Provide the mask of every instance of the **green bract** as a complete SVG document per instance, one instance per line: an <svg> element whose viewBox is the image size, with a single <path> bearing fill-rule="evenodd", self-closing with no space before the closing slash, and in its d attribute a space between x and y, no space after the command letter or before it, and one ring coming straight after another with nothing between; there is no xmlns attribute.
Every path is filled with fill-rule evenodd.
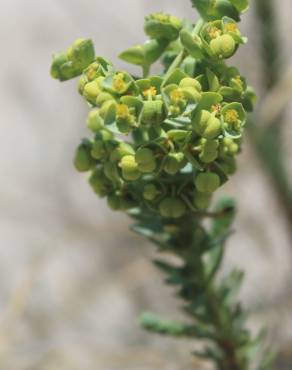
<svg viewBox="0 0 292 370"><path fill-rule="evenodd" d="M77 170L90 172L89 181L94 191L100 196L106 196L110 207L115 210L131 211L133 207L150 210L163 218L177 218L209 208L212 193L227 181L236 168L236 156L240 151L240 143L246 120L246 111L252 108L254 94L236 68L227 66L223 61L233 55L241 44L245 42L237 26L236 20L247 5L245 0L193 1L205 18L194 26L172 16L160 13L153 14L145 18L145 32L151 38L143 44L124 51L120 56L124 60L143 68L143 76L132 76L129 72L115 69L111 62L99 56L95 58L92 42L88 40L78 40L64 53L54 56L51 70L54 77L64 80L81 74L78 86L79 92L92 108L88 114L87 126L94 137L82 141L76 152L74 162ZM165 71L157 75L151 75L150 68L160 57L165 65Z"/></svg>

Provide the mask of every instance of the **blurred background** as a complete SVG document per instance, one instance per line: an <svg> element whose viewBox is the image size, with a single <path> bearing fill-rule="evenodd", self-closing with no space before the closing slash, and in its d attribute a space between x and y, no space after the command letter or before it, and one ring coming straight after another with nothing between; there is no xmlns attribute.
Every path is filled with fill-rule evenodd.
<svg viewBox="0 0 292 370"><path fill-rule="evenodd" d="M104 202L95 197L83 176L75 172L72 165L73 152L81 137L87 134L84 124L88 109L75 90L76 81L61 84L49 78L49 70L52 53L64 49L77 37L91 37L95 42L97 54L108 57L120 68L130 68L116 57L121 50L144 40L143 19L146 14L155 11L162 11L195 20L196 16L188 1L166 0L52 0L48 1L26 0L5 0L1 2L0 23L0 40L1 44L0 75L1 126L0 149L0 368L4 370L162 370L209 369L205 364L191 360L190 352L196 344L157 337L144 332L138 327L136 318L141 311L150 310L171 318L176 316L179 304L173 296L172 290L163 286L161 274L149 263L156 250L146 242L128 231L129 221L124 215L108 210ZM222 189L222 193L234 196L239 204L236 232L229 241L224 270L237 266L247 272L240 298L251 311L250 328L256 330L264 325L270 329L270 341L281 352L275 369L286 370L292 367L292 153L292 108L289 104L292 97L292 0L252 0L251 11L243 17L242 32L249 37L250 43L240 49L234 61L255 87L259 97L258 109L251 119L237 175Z"/></svg>

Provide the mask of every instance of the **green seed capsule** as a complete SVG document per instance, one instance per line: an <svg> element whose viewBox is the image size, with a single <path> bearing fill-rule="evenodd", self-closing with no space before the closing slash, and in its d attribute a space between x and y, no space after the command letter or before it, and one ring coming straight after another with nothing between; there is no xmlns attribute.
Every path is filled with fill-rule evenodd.
<svg viewBox="0 0 292 370"><path fill-rule="evenodd" d="M216 117L215 118L215 114L212 114L208 120L204 131L202 135L205 138L210 140L214 139L220 135L221 131L221 124L220 120Z"/></svg>
<svg viewBox="0 0 292 370"><path fill-rule="evenodd" d="M102 118L100 117L99 110L95 109L89 112L87 120L87 126L92 132L96 133L100 131L104 126L104 123Z"/></svg>
<svg viewBox="0 0 292 370"><path fill-rule="evenodd" d="M228 34L224 34L224 35L216 37L215 39L211 40L210 45L210 47L213 53L220 58L228 58L232 56L235 50L236 46L236 44L233 38L233 37Z"/></svg>
<svg viewBox="0 0 292 370"><path fill-rule="evenodd" d="M129 144L122 142L113 150L110 156L110 160L113 162L116 162L121 160L121 158L127 155L131 155L134 156L135 154L135 152L132 146Z"/></svg>
<svg viewBox="0 0 292 370"><path fill-rule="evenodd" d="M191 87L196 89L196 90L200 92L202 91L202 87L200 83L200 82L193 78L188 77L181 79L179 86L181 88Z"/></svg>
<svg viewBox="0 0 292 370"><path fill-rule="evenodd" d="M150 161L146 163L139 163L138 166L139 171L141 171L143 173L153 173L151 172L155 171L156 167L156 161Z"/></svg>
<svg viewBox="0 0 292 370"><path fill-rule="evenodd" d="M200 210L203 210L208 208L210 204L212 196L212 194L208 193L204 193L198 192L194 194L193 201L195 207Z"/></svg>
<svg viewBox="0 0 292 370"><path fill-rule="evenodd" d="M161 123L165 119L165 115L164 111L163 102L162 100L156 100L154 101L144 101L143 109L142 110L141 121L146 124L157 124Z"/></svg>
<svg viewBox="0 0 292 370"><path fill-rule="evenodd" d="M144 198L149 201L153 201L157 196L160 193L157 188L154 184L148 184L144 186L143 196Z"/></svg>
<svg viewBox="0 0 292 370"><path fill-rule="evenodd" d="M183 168L186 163L185 160L184 154L182 153L170 153L166 158L164 167L164 171L169 174L171 175L175 175L181 168Z"/></svg>
<svg viewBox="0 0 292 370"><path fill-rule="evenodd" d="M100 88L100 86L98 80L94 80L90 82L89 82L84 86L83 95L87 101L91 103L91 104L95 104L97 97L101 91Z"/></svg>
<svg viewBox="0 0 292 370"><path fill-rule="evenodd" d="M139 148L135 155L135 160L140 164L147 163L153 161L155 161L155 158L152 150L147 148L141 148L140 150Z"/></svg>
<svg viewBox="0 0 292 370"><path fill-rule="evenodd" d="M195 185L198 191L202 193L212 193L219 188L220 184L221 183L220 178L216 173L209 172L207 173L201 173L196 176L195 181Z"/></svg>
<svg viewBox="0 0 292 370"><path fill-rule="evenodd" d="M196 88L192 87L183 87L185 88L181 88L181 90L184 96L188 101L195 102L199 102L201 99L201 95L199 91Z"/></svg>
<svg viewBox="0 0 292 370"><path fill-rule="evenodd" d="M140 171L138 169L138 165L136 161L135 162L135 157L132 155L126 155L121 159L120 164L119 164L122 170L122 174L125 180L132 181L138 180L141 175Z"/></svg>
<svg viewBox="0 0 292 370"><path fill-rule="evenodd" d="M86 172L90 170L95 164L96 163L94 159L91 155L91 143L87 142L85 143L80 144L76 150L74 158L74 165L78 172Z"/></svg>
<svg viewBox="0 0 292 370"><path fill-rule="evenodd" d="M105 92L101 92L97 97L96 101L96 105L100 107L102 106L104 102L111 100L114 101L114 99L112 95L110 94Z"/></svg>
<svg viewBox="0 0 292 370"><path fill-rule="evenodd" d="M166 198L160 203L159 207L160 213L163 217L170 218L179 218L183 216L186 212L186 206L184 202L178 198L172 197L168 197L170 198Z"/></svg>

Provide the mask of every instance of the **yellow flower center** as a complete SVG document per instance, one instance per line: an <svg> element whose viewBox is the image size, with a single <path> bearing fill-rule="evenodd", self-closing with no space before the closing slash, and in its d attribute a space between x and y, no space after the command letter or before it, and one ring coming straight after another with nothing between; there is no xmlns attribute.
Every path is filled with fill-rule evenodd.
<svg viewBox="0 0 292 370"><path fill-rule="evenodd" d="M125 104L118 104L116 108L116 113L118 118L125 119L129 117L130 113L128 106Z"/></svg>
<svg viewBox="0 0 292 370"><path fill-rule="evenodd" d="M243 82L240 75L237 75L235 78L236 82L241 86L243 85Z"/></svg>
<svg viewBox="0 0 292 370"><path fill-rule="evenodd" d="M119 92L123 91L125 87L124 74L122 73L118 73L118 74L114 76L113 87L117 92Z"/></svg>
<svg viewBox="0 0 292 370"><path fill-rule="evenodd" d="M220 113L221 109L221 105L219 104L213 104L211 108L212 112L215 112L216 114L216 115Z"/></svg>
<svg viewBox="0 0 292 370"><path fill-rule="evenodd" d="M170 92L170 98L172 103L174 104L178 104L183 101L184 97L184 96L183 92L179 89L175 89Z"/></svg>
<svg viewBox="0 0 292 370"><path fill-rule="evenodd" d="M214 26L211 27L207 30L209 31L207 31L211 39L215 39L217 37L221 35L222 31L216 27Z"/></svg>
<svg viewBox="0 0 292 370"><path fill-rule="evenodd" d="M231 32L235 33L237 30L238 32L238 28L236 24L234 23L226 23L224 27L226 32Z"/></svg>
<svg viewBox="0 0 292 370"><path fill-rule="evenodd" d="M155 97L157 95L157 91L155 87L153 86L149 87L149 88L144 90L143 93L144 97L148 98L146 97L150 96Z"/></svg>
<svg viewBox="0 0 292 370"><path fill-rule="evenodd" d="M234 124L238 122L239 116L238 112L234 109L230 109L225 112L225 120L227 123Z"/></svg>
<svg viewBox="0 0 292 370"><path fill-rule="evenodd" d="M157 13L153 15L153 18L158 21L162 23L169 23L170 17L169 15L161 13Z"/></svg>

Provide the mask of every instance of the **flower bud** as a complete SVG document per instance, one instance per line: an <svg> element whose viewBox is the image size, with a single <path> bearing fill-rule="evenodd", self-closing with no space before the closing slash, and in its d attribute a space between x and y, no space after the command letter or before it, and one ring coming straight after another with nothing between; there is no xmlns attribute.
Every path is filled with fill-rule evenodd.
<svg viewBox="0 0 292 370"><path fill-rule="evenodd" d="M212 193L219 188L219 187L221 183L220 178L216 173L208 172L206 173L200 173L196 176L195 181L195 185L198 191L202 193Z"/></svg>
<svg viewBox="0 0 292 370"><path fill-rule="evenodd" d="M90 170L95 164L96 163L94 159L91 155L91 143L88 141L83 141L77 148L75 152L74 161L74 165L78 172L86 172Z"/></svg>
<svg viewBox="0 0 292 370"><path fill-rule="evenodd" d="M193 199L193 203L196 208L200 210L206 209L208 208L211 201L212 195L213 194L207 193L196 192L194 195Z"/></svg>
<svg viewBox="0 0 292 370"><path fill-rule="evenodd" d="M168 218L179 218L183 216L186 212L186 206L184 202L181 199L173 197L168 197L161 201L159 208L161 216Z"/></svg>
<svg viewBox="0 0 292 370"><path fill-rule="evenodd" d="M182 27L182 22L177 18L173 16L161 13L155 13L145 18L145 33L152 38L157 39L167 39L172 41L178 38L179 32Z"/></svg>
<svg viewBox="0 0 292 370"><path fill-rule="evenodd" d="M153 201L157 196L160 193L156 186L153 184L146 184L144 188L143 195L144 199L148 200L149 201Z"/></svg>
<svg viewBox="0 0 292 370"><path fill-rule="evenodd" d="M89 112L87 120L87 126L91 131L95 133L99 132L103 127L104 129L104 124L102 119L99 114L99 110L95 109Z"/></svg>
<svg viewBox="0 0 292 370"><path fill-rule="evenodd" d="M183 168L186 163L185 160L184 154L180 152L178 153L170 153L166 158L164 167L164 171L169 174L171 175L175 175L181 168Z"/></svg>
<svg viewBox="0 0 292 370"><path fill-rule="evenodd" d="M165 115L164 111L163 102L162 100L156 100L152 101L144 101L143 104L143 108L141 117L141 121L146 124L157 124L161 123L165 119Z"/></svg>
<svg viewBox="0 0 292 370"><path fill-rule="evenodd" d="M234 53L236 46L236 44L232 36L228 34L224 34L224 35L219 36L211 40L210 45L210 47L212 51L217 57L222 58L227 58L231 57Z"/></svg>

